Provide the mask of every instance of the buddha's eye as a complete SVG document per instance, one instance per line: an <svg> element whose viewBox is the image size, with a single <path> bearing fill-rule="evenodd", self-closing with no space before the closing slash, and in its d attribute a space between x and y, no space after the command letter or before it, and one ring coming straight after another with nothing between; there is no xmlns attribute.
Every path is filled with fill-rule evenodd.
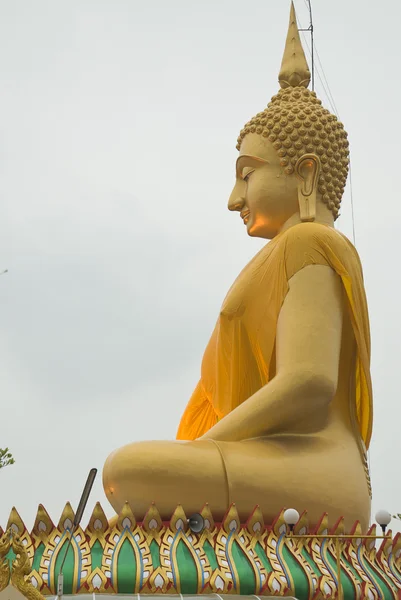
<svg viewBox="0 0 401 600"><path fill-rule="evenodd" d="M254 169L253 169L249 171L244 174L243 175L242 177L245 182L248 182L249 179L251 174L254 172Z"/></svg>

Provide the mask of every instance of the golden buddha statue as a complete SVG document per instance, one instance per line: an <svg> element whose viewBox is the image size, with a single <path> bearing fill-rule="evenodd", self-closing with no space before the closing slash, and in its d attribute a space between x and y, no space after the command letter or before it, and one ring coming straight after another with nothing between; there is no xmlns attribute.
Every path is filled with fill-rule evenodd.
<svg viewBox="0 0 401 600"><path fill-rule="evenodd" d="M289 30L279 80L281 88L265 110L254 117L239 134L235 184L227 208L240 214L249 235L271 240L245 267L228 292L202 361L201 376L180 423L177 440L132 443L110 454L105 464L103 478L105 493L117 513L127 500L139 520L154 501L163 519L168 519L179 503L189 515L196 512L207 502L216 519L221 518L233 502L241 519L246 519L258 504L269 522L286 506L307 511L311 525L327 511L332 524L342 516L348 529L358 520L365 529L370 517L370 485L366 457L372 429L372 397L369 367L370 353L369 323L360 261L353 244L334 228L348 172L349 154L347 136L342 124L322 106L314 91L309 91L310 74L298 32L295 11L292 4Z"/></svg>

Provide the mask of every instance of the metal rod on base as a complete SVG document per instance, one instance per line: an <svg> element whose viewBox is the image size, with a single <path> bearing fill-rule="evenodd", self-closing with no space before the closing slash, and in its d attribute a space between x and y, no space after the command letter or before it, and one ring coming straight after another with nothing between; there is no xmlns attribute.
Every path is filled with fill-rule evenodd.
<svg viewBox="0 0 401 600"><path fill-rule="evenodd" d="M89 497L97 472L97 468L90 469L90 471L83 491L81 497L74 519L69 539L60 568L58 577L57 586L57 598L61 598L63 594L63 569L64 565L75 531L79 525Z"/></svg>

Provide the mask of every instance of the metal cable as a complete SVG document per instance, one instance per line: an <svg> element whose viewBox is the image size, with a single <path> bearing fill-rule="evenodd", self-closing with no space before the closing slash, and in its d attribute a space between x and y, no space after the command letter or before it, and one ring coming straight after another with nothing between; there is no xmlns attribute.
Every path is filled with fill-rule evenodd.
<svg viewBox="0 0 401 600"><path fill-rule="evenodd" d="M335 109L336 115L339 116L339 114L335 103L334 98L332 93L327 79L324 70L318 51L317 47L315 42L315 52L322 71L322 74L326 84L327 88L328 91L332 101L332 103Z"/></svg>
<svg viewBox="0 0 401 600"><path fill-rule="evenodd" d="M320 82L331 109L336 116L338 116L337 111L331 99L330 95L327 90L322 78L320 74L320 70L315 66L315 70ZM310 57L311 55L311 51L308 43L304 34L304 32L301 32L306 46L309 54Z"/></svg>
<svg viewBox="0 0 401 600"><path fill-rule="evenodd" d="M339 118L339 113L324 70L322 62L315 43L314 46L315 52L320 66L320 70L315 62L315 69L320 82L331 109L335 115ZM349 165L349 178L350 198L351 210L352 228L353 244L356 245L356 238L355 217L353 193L352 176L351 158L350 156ZM301 32L310 57L312 57L312 53L303 30ZM308 10L310 8L307 0L303 0ZM299 19L298 20L301 29L303 29L302 25ZM368 454L368 458L370 461L369 452ZM321 70L322 76L320 73Z"/></svg>

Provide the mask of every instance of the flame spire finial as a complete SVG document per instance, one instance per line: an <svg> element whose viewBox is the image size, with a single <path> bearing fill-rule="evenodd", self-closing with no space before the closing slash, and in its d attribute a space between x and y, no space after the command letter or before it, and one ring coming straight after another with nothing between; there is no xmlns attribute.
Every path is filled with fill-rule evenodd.
<svg viewBox="0 0 401 600"><path fill-rule="evenodd" d="M286 42L282 63L279 75L279 81L281 88L296 87L308 87L311 79L311 75L300 39L295 12L294 4L292 1L291 6L289 27Z"/></svg>

